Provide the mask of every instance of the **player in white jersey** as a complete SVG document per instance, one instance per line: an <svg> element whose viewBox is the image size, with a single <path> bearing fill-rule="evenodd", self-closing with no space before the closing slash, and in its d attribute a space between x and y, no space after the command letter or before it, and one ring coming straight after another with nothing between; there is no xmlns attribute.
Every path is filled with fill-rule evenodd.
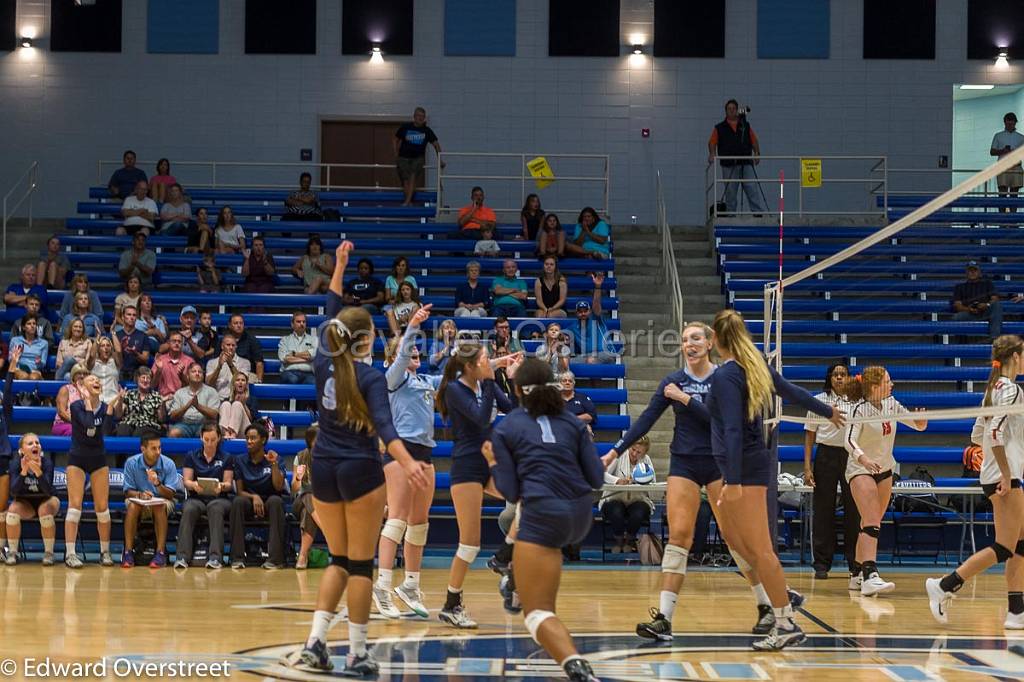
<svg viewBox="0 0 1024 682"><path fill-rule="evenodd" d="M871 366L846 383L846 395L854 405L850 412L851 423L848 427L845 445L850 454L845 474L853 495L861 520L861 528L858 536L854 572L850 580L850 590L860 590L861 596L871 596L893 591L895 584L882 580L878 573L876 561L881 522L890 500L895 462L893 451L897 421L920 431L926 429L927 421L908 419L909 411L892 396L893 383L887 370L880 366ZM883 420L866 423L855 423L858 418L883 418ZM860 576L855 573L859 566Z"/></svg>
<svg viewBox="0 0 1024 682"><path fill-rule="evenodd" d="M1008 613L1003 626L1007 629L1024 629L1024 495L1021 488L1021 478L1024 473L1024 414L1000 414L977 418L972 436L972 442L981 443L984 453L980 480L984 493L992 501L995 531L995 540L993 544L975 553L955 570L942 578L926 579L926 589L932 614L940 623L947 623L949 606L955 594L967 580L996 564L1005 562L1008 594ZM1014 379L1024 372L1024 341L1016 335L1003 335L994 340L992 348L992 368L986 389L982 407L1019 407L1024 404L1024 392Z"/></svg>

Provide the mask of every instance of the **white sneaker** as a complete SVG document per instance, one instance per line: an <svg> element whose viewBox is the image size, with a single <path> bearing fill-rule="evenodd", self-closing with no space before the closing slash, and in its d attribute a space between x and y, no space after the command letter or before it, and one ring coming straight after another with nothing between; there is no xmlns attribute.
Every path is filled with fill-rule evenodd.
<svg viewBox="0 0 1024 682"><path fill-rule="evenodd" d="M806 636L799 626L793 623L791 628L786 628L776 625L765 639L759 640L752 643L752 648L757 651L779 651L789 646L794 646L803 642L806 638Z"/></svg>
<svg viewBox="0 0 1024 682"><path fill-rule="evenodd" d="M861 596L873 596L890 592L895 589L895 583L885 581L876 573L872 573L870 577L862 582L861 587Z"/></svg>
<svg viewBox="0 0 1024 682"><path fill-rule="evenodd" d="M380 614L389 619L397 619L401 617L401 612L394 604L391 595L391 590L380 587L375 583L372 590L372 597L373 603L376 609Z"/></svg>
<svg viewBox="0 0 1024 682"><path fill-rule="evenodd" d="M478 624L470 618L468 612L462 605L458 605L454 609L450 610L442 609L439 613L439 620L456 628L463 629L474 629L478 627Z"/></svg>
<svg viewBox="0 0 1024 682"><path fill-rule="evenodd" d="M422 618L429 618L429 612L425 605L422 592L417 588L408 587L404 582L402 584L394 588L395 594L405 603L408 608Z"/></svg>
<svg viewBox="0 0 1024 682"><path fill-rule="evenodd" d="M182 558L178 558L175 562L173 566L174 569L189 569L189 562Z"/></svg>
<svg viewBox="0 0 1024 682"><path fill-rule="evenodd" d="M951 602L954 597L953 593L944 591L941 586L941 580L937 578L930 578L926 580L925 588L929 599L929 605L931 613L937 622L944 624L948 623L948 609Z"/></svg>
<svg viewBox="0 0 1024 682"><path fill-rule="evenodd" d="M863 578L859 572L858 574L851 574L849 580L848 590L853 591L860 591L862 586Z"/></svg>
<svg viewBox="0 0 1024 682"><path fill-rule="evenodd" d="M1024 613L1018 614L1008 613L1004 624L1004 628L1010 630L1024 630Z"/></svg>
<svg viewBox="0 0 1024 682"><path fill-rule="evenodd" d="M4 559L4 563L8 566L14 566L18 563L17 554L11 551L7 551Z"/></svg>
<svg viewBox="0 0 1024 682"><path fill-rule="evenodd" d="M54 566L54 552L44 552L41 562L42 566Z"/></svg>

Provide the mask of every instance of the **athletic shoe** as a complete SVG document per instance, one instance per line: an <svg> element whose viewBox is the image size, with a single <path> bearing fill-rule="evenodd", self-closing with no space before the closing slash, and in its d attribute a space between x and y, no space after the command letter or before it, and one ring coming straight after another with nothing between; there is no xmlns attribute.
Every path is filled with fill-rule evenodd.
<svg viewBox="0 0 1024 682"><path fill-rule="evenodd" d="M308 559L303 557L298 557L296 561L295 568L297 570L304 570L308 568Z"/></svg>
<svg viewBox="0 0 1024 682"><path fill-rule="evenodd" d="M806 599L804 595L792 589L787 587L787 593L791 607L794 609L798 609L805 603Z"/></svg>
<svg viewBox="0 0 1024 682"><path fill-rule="evenodd" d="M503 598L503 608L510 614L515 615L522 612L522 605L518 593L515 588L515 583L511 574L502 578L499 583L499 592Z"/></svg>
<svg viewBox="0 0 1024 682"><path fill-rule="evenodd" d="M125 549L122 554L121 565L124 568L135 568L135 562L134 551Z"/></svg>
<svg viewBox="0 0 1024 682"><path fill-rule="evenodd" d="M54 566L54 552L44 552L41 562L42 566Z"/></svg>
<svg viewBox="0 0 1024 682"><path fill-rule="evenodd" d="M405 604L412 611L421 618L429 618L429 612L423 602L423 593L417 588L409 587L404 583L394 588L395 593Z"/></svg>
<svg viewBox="0 0 1024 682"><path fill-rule="evenodd" d="M939 623L946 624L948 621L948 609L951 602L954 597L953 593L944 591L941 586L941 580L937 578L931 578L926 580L926 592L929 599L929 605L932 615Z"/></svg>
<svg viewBox="0 0 1024 682"><path fill-rule="evenodd" d="M762 635L766 635L771 632L775 625L775 618L773 609L770 605L762 604L758 604L758 619L755 625L752 629L752 634Z"/></svg>
<svg viewBox="0 0 1024 682"><path fill-rule="evenodd" d="M330 658L330 654L324 641L316 640L313 645L304 647L300 651L289 656L285 660L286 664L292 667L302 666L315 671L326 672L332 671L334 666Z"/></svg>
<svg viewBox="0 0 1024 682"><path fill-rule="evenodd" d="M1018 614L1008 613L1004 625L1004 629L1015 630L1020 630L1024 629L1024 613Z"/></svg>
<svg viewBox="0 0 1024 682"><path fill-rule="evenodd" d="M848 590L853 591L860 591L863 581L862 575L858 573L859 574L850 574L849 581Z"/></svg>
<svg viewBox="0 0 1024 682"><path fill-rule="evenodd" d="M261 566L264 570L273 571L279 570L285 567L275 563L268 560L264 562Z"/></svg>
<svg viewBox="0 0 1024 682"><path fill-rule="evenodd" d="M114 561L111 554L108 550L107 552L101 552L100 557L100 564L105 567L109 567L114 566Z"/></svg>
<svg viewBox="0 0 1024 682"><path fill-rule="evenodd" d="M212 557L206 561L205 568L213 570L220 570L223 566L221 562L218 558Z"/></svg>
<svg viewBox="0 0 1024 682"><path fill-rule="evenodd" d="M450 610L442 609L439 613L439 620L456 628L463 629L476 629L479 625L470 618L467 610L461 604Z"/></svg>
<svg viewBox="0 0 1024 682"><path fill-rule="evenodd" d="M368 651L367 653L359 656L349 653L346 658L346 664L341 674L350 677L376 677L379 671L379 665Z"/></svg>
<svg viewBox="0 0 1024 682"><path fill-rule="evenodd" d="M179 558L174 562L173 567L175 569L189 569L189 562L183 558Z"/></svg>
<svg viewBox="0 0 1024 682"><path fill-rule="evenodd" d="M15 566L18 561L16 552L8 551L4 557L3 562L8 566Z"/></svg>
<svg viewBox="0 0 1024 682"><path fill-rule="evenodd" d="M401 612L394 604L392 599L390 590L380 587L375 583L372 588L372 597L373 605L380 614L386 618L391 619L397 619L401 617Z"/></svg>
<svg viewBox="0 0 1024 682"><path fill-rule="evenodd" d="M571 682L601 682L595 675L589 662L581 658L573 658L566 662L564 666L564 670L566 675Z"/></svg>
<svg viewBox="0 0 1024 682"><path fill-rule="evenodd" d="M80 557L76 553L72 553L66 555L64 560L65 564L68 568L75 569L81 569L84 565Z"/></svg>
<svg viewBox="0 0 1024 682"><path fill-rule="evenodd" d="M487 562L487 567L493 572L499 575L507 575L512 564L500 561L496 555L492 555Z"/></svg>
<svg viewBox="0 0 1024 682"><path fill-rule="evenodd" d="M636 630L637 635L643 638L664 641L672 641L673 637L671 622L661 613L656 608L650 608L651 621L647 622L637 623Z"/></svg>
<svg viewBox="0 0 1024 682"><path fill-rule="evenodd" d="M0 546L0 562L5 563L8 557L9 551L6 546Z"/></svg>
<svg viewBox="0 0 1024 682"><path fill-rule="evenodd" d="M895 589L895 583L884 581L877 573L873 573L870 577L862 582L861 591L861 596L873 596L890 592Z"/></svg>
<svg viewBox="0 0 1024 682"><path fill-rule="evenodd" d="M167 555L165 551L159 551L154 554L153 558L149 564L149 567L155 569L165 568L167 564Z"/></svg>
<svg viewBox="0 0 1024 682"><path fill-rule="evenodd" d="M231 568L238 570L244 570L246 567L244 560L233 560L231 563Z"/></svg>
<svg viewBox="0 0 1024 682"><path fill-rule="evenodd" d="M778 651L790 646L798 645L806 639L806 636L799 626L794 623L791 628L783 628L776 625L765 639L756 641L752 644L752 648L757 651Z"/></svg>

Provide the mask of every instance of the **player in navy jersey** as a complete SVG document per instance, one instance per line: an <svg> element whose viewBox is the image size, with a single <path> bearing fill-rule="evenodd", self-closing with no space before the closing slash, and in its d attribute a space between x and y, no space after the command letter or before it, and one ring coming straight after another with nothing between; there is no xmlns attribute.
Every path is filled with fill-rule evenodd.
<svg viewBox="0 0 1024 682"><path fill-rule="evenodd" d="M752 342L742 317L735 310L722 310L713 320L714 343L722 362L714 374L707 406L711 417L712 452L723 474L723 485L718 504L730 530L728 542L741 558L754 569L763 583L773 608L775 623L767 638L754 643L755 650L777 650L802 641L806 636L794 621L784 573L772 543L767 515L766 488L776 474L776 468L765 443L761 414L772 404L776 394L830 420L839 427L845 422L841 411L817 400L806 391L790 383L769 367Z"/></svg>
<svg viewBox="0 0 1024 682"><path fill-rule="evenodd" d="M448 361L437 395L437 407L442 417L450 420L454 443L450 470L451 494L459 530L459 544L451 565L445 605L438 616L440 620L458 628L474 628L478 626L469 616L463 604L462 586L467 572L480 550L481 505L485 491L496 497L501 497L491 482L491 474L481 448L490 435L494 407L507 414L514 406L511 400L495 383L494 367L508 367L508 377L514 380L517 367L522 361L522 353L506 355L491 362L486 347L479 342L459 342L454 355Z"/></svg>
<svg viewBox="0 0 1024 682"><path fill-rule="evenodd" d="M11 478L9 474L12 458L12 450L8 436L8 426L11 420L13 411L13 395L12 386L14 378L12 371L16 366L23 350L22 346L16 346L11 349L7 365L6 378L2 398L3 407L0 419L0 510L6 509L10 494ZM0 561L5 560L7 550L5 546L6 537L6 524L0 523Z"/></svg>
<svg viewBox="0 0 1024 682"><path fill-rule="evenodd" d="M111 518L108 507L109 489L109 469L105 449L103 427L107 415L111 413L110 406L100 399L101 383L98 377L90 374L82 381L82 398L72 403L69 407L72 425L71 444L66 472L67 480L68 508L65 519L65 563L69 568L80 569L84 564L75 551L87 476L90 483L100 542L100 561L103 566L113 566L113 559L110 553Z"/></svg>
<svg viewBox="0 0 1024 682"><path fill-rule="evenodd" d="M383 442L389 455L402 467L413 487L426 487L425 464L412 459L393 426L385 376L369 364L376 332L370 314L360 307L342 308L343 278L353 245L346 240L336 249L336 261L326 301L328 321L322 326L320 347L313 361L319 408L319 433L312 452L312 477L314 505L331 554L331 562L321 580L311 633L304 648L288 657L289 662L323 672L333 669L326 643L326 634L342 594L348 589L349 650L344 676L374 676L379 668L366 646L373 577L373 562L385 506L385 482L378 444Z"/></svg>
<svg viewBox="0 0 1024 682"><path fill-rule="evenodd" d="M580 657L570 634L554 613L562 564L561 546L582 542L591 527L593 515L593 490L603 486L603 468L586 425L566 410L550 365L537 359L528 359L517 369L515 390L522 406L514 410L495 428L483 450L498 489L507 501L520 503L519 529L513 555L526 626L532 636L564 670L573 682L597 682L589 663Z"/></svg>
<svg viewBox="0 0 1024 682"><path fill-rule="evenodd" d="M9 466L12 500L6 514L7 535L10 545L6 565L16 565L17 559L21 521L38 517L44 544L43 566L51 566L54 561L55 524L54 517L60 506L54 485L54 468L52 460L43 453L38 436L33 433L25 433L21 438L17 456L12 459Z"/></svg>

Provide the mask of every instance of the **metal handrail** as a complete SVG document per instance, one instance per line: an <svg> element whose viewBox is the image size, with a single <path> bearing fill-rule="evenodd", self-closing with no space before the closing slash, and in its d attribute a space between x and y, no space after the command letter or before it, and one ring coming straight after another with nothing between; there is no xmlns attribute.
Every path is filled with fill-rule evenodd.
<svg viewBox="0 0 1024 682"><path fill-rule="evenodd" d="M656 183L656 213L657 227L661 236L662 254L662 276L669 292L672 324L672 329L682 334L684 322L684 299L675 256L672 237L667 217L667 209L664 197L660 170L655 173ZM684 356L680 353L680 367Z"/></svg>
<svg viewBox="0 0 1024 682"><path fill-rule="evenodd" d="M31 232L33 221L33 205L32 198L38 186L38 160L29 165L29 169L17 180L12 188L4 196L2 204L2 251L3 259L6 260L7 254L7 229L9 220L23 203L28 199L28 226ZM27 178L28 182L24 192L9 211L8 207L9 201Z"/></svg>

